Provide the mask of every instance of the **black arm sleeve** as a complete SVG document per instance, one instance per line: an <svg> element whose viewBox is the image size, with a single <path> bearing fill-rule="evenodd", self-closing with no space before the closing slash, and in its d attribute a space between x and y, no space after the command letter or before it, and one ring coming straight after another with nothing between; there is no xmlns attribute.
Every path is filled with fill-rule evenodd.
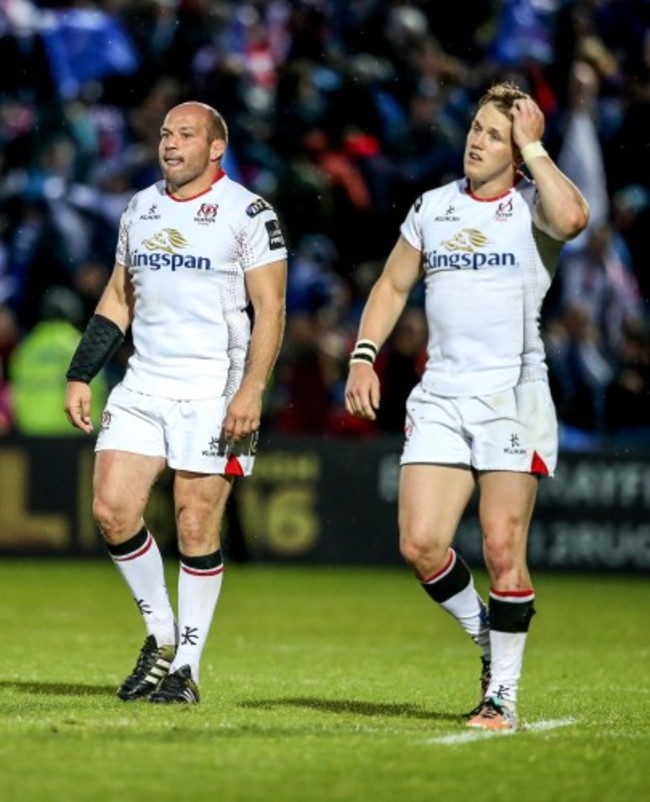
<svg viewBox="0 0 650 802"><path fill-rule="evenodd" d="M120 328L111 320L101 315L95 314L90 320L73 356L71 363L66 375L67 381L77 381L88 383L96 376L117 350L125 338Z"/></svg>

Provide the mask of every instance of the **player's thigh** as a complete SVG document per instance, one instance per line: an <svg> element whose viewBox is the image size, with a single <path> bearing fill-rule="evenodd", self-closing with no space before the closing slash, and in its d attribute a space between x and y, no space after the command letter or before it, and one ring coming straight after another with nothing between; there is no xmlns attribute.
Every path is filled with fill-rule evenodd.
<svg viewBox="0 0 650 802"><path fill-rule="evenodd" d="M414 546L422 548L427 546L445 549L450 545L475 486L475 481L471 470L466 467L424 464L408 464L402 466L400 474L399 495L399 518L400 540L403 547Z"/></svg>
<svg viewBox="0 0 650 802"><path fill-rule="evenodd" d="M528 532L534 509L539 481L537 477L529 473L502 471L490 471L479 474L478 481L480 491L479 508L479 518L485 541L486 551L506 549L512 553L521 555L525 554Z"/></svg>
<svg viewBox="0 0 650 802"><path fill-rule="evenodd" d="M185 471L176 471L174 478L174 499L179 543L182 553L188 556L202 555L218 549L220 540L219 535L226 504L232 488L233 478L217 474L202 474Z"/></svg>
<svg viewBox="0 0 650 802"><path fill-rule="evenodd" d="M165 459L125 451L108 449L96 452L93 488L94 486L94 508L97 517L106 517L132 521L136 526L143 514L153 485L165 466Z"/></svg>

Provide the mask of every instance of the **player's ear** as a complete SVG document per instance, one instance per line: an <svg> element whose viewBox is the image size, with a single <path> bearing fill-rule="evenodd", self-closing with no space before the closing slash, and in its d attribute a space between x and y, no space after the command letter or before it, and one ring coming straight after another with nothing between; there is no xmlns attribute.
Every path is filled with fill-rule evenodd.
<svg viewBox="0 0 650 802"><path fill-rule="evenodd" d="M226 142L222 139L214 139L210 144L210 161L216 161L220 160L223 156L226 148Z"/></svg>

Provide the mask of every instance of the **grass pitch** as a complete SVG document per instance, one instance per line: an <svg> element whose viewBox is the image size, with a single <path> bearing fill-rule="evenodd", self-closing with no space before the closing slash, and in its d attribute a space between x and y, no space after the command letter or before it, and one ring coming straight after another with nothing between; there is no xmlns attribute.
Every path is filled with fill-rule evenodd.
<svg viewBox="0 0 650 802"><path fill-rule="evenodd" d="M520 712L529 727L513 735L486 735L465 729L459 715L476 703L479 669L478 651L448 616L436 608L405 569L308 568L230 565L202 666L200 706L172 708L118 701L114 689L133 665L145 633L125 585L108 561L7 561L0 564L2 669L0 675L0 796L7 802L128 802L214 799L223 802L415 802L432 800L486 802L515 798L533 802L636 802L650 795L646 761L650 753L650 583L643 576L537 575L537 615L533 620L520 691ZM176 586L176 566L168 564L169 588ZM486 591L486 575L476 575L480 591Z"/></svg>

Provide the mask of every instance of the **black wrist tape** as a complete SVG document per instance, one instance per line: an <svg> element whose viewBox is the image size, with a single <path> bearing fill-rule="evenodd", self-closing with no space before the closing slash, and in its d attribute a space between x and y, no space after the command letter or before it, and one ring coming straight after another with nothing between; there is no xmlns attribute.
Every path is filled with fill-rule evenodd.
<svg viewBox="0 0 650 802"><path fill-rule="evenodd" d="M124 340L124 335L120 328L112 321L101 315L95 314L90 320L73 356L71 363L66 375L67 381L77 381L88 383L93 379L110 359Z"/></svg>

